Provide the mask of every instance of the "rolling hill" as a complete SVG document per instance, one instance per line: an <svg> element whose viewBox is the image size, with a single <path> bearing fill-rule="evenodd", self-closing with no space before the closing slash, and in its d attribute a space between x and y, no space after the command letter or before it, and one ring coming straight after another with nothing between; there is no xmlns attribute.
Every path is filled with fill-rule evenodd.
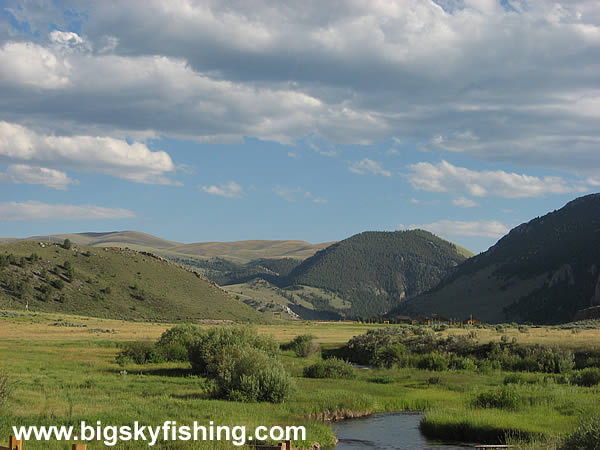
<svg viewBox="0 0 600 450"><path fill-rule="evenodd" d="M127 247L135 250L152 252L165 257L185 259L208 259L216 257L242 264L261 258L290 258L301 260L313 255L317 251L326 247L332 243L313 244L299 240L250 240L227 242L206 242L187 244L162 239L145 233L134 231L120 231L118 232L94 232L37 236L23 239L27 240L63 242L67 238L79 245L110 247ZM2 238L0 243L14 241L14 239Z"/></svg>
<svg viewBox="0 0 600 450"><path fill-rule="evenodd" d="M451 317L464 318L470 314L489 322L505 322L558 323L571 321L579 310L600 304L600 194L592 194L572 201L560 209L521 225L512 230L487 251L464 262L449 274L439 286L407 302L393 313L412 314L439 314Z"/></svg>
<svg viewBox="0 0 600 450"><path fill-rule="evenodd" d="M128 249L104 248L74 245L68 250L58 243L27 240L0 245L0 308L7 309L54 312L133 320L177 321L194 321L202 319L223 319L254 322L264 320L264 316L228 294L199 275L176 264L150 254L144 254Z"/></svg>

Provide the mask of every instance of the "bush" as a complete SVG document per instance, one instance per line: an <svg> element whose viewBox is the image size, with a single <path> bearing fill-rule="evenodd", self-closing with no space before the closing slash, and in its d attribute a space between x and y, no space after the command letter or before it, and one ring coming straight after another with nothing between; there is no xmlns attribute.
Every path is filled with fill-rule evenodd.
<svg viewBox="0 0 600 450"><path fill-rule="evenodd" d="M307 334L298 336L288 343L281 345L282 350L293 350L298 357L307 357L320 351L320 345L314 341L314 336Z"/></svg>
<svg viewBox="0 0 600 450"><path fill-rule="evenodd" d="M595 450L600 448L600 416L593 416L582 420L582 421L572 434L568 435L564 440L560 448L564 450L572 450L576 449L581 450Z"/></svg>
<svg viewBox="0 0 600 450"><path fill-rule="evenodd" d="M201 333L201 329L191 324L178 325L165 331L158 340L155 345L154 353L163 361L189 361L188 348L193 341L195 336Z"/></svg>
<svg viewBox="0 0 600 450"><path fill-rule="evenodd" d="M590 387L600 384L600 369L596 368L586 368L576 373L571 376L571 383L577 385L581 386Z"/></svg>
<svg viewBox="0 0 600 450"><path fill-rule="evenodd" d="M355 374L352 366L349 362L335 358L329 358L331 359L322 360L304 369L304 377L311 378L323 378L346 379L354 378Z"/></svg>
<svg viewBox="0 0 600 450"><path fill-rule="evenodd" d="M374 355L371 360L371 364L377 367L381 367L390 368L395 366L404 367L409 366L409 354L406 347L402 344L394 344L386 345L376 349Z"/></svg>
<svg viewBox="0 0 600 450"><path fill-rule="evenodd" d="M519 405L519 398L515 390L508 386L503 386L503 387L489 391L483 392L478 395L473 403L475 407L484 408L517 409Z"/></svg>
<svg viewBox="0 0 600 450"><path fill-rule="evenodd" d="M254 328L248 327L227 326L223 327L214 327L197 333L188 347L188 356L193 369L196 373L212 377L216 376L217 367L223 362L221 361L225 356L224 349L228 347L251 348L261 350L271 357L276 358L279 353L279 347L272 338L264 336L259 336Z"/></svg>
<svg viewBox="0 0 600 450"><path fill-rule="evenodd" d="M132 342L126 344L120 353L116 357L116 361L119 365L123 366L129 363L144 364L151 362L157 362L155 356L153 344L148 342Z"/></svg>
<svg viewBox="0 0 600 450"><path fill-rule="evenodd" d="M264 401L275 403L281 403L288 397L292 390L292 383L291 378L279 361L260 349L247 346L229 345L221 349L222 357L218 359L218 363L215 369L216 397L237 401L249 402Z"/></svg>
<svg viewBox="0 0 600 450"><path fill-rule="evenodd" d="M455 355L451 355L448 364L448 368L452 370L474 370L478 369L475 363L472 359L464 357L457 356Z"/></svg>
<svg viewBox="0 0 600 450"><path fill-rule="evenodd" d="M425 370L438 371L443 371L448 369L448 358L443 355L435 353L431 353L421 357L417 363L417 368Z"/></svg>
<svg viewBox="0 0 600 450"><path fill-rule="evenodd" d="M72 247L72 244L70 240L69 239L65 239L62 246L63 248L68 250L69 249Z"/></svg>

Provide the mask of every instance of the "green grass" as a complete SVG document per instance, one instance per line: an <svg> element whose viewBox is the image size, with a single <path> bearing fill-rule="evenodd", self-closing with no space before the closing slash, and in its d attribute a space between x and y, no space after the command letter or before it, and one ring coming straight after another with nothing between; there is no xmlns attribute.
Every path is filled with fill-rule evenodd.
<svg viewBox="0 0 600 450"><path fill-rule="evenodd" d="M306 425L307 440L293 445L307 447L316 441L323 446L333 445L335 438L330 426L315 419L336 414L341 417L368 413L402 411L426 411L422 430L431 437L481 443L493 441L534 441L539 448L574 430L581 417L600 414L600 389L545 383L541 374L528 374L527 379L535 382L510 387L516 390L519 400L516 407L508 409L475 407L474 401L480 393L492 391L502 386L506 373L494 372L483 374L468 371L432 372L414 369L357 370L355 379L308 379L301 376L305 367L315 363L319 357L297 358L291 350L282 354L284 365L293 377L296 388L289 401L279 404L232 402L212 399L206 379L190 375L187 364L128 365L125 378L118 373L123 369L114 362L120 340L155 340L168 325L64 316L64 320L76 323L87 323L90 327L115 328L116 333L99 335L80 329L47 326L57 320L55 315L30 315L0 318L0 361L16 387L0 417L0 444L9 436L11 425L46 425L77 424L82 420L113 425L131 424L135 420L147 425L159 425L168 419L183 424L196 421L226 425L245 425L252 429L258 425ZM336 346L373 326L350 323L310 323L306 322L259 326L259 331L283 342L301 334L312 333L325 346ZM587 344L595 330L588 330L576 335L560 330L532 328L526 338L542 343L563 340L570 347ZM27 449L62 449L68 446L55 443L37 443L27 442ZM211 446L181 445L156 448L211 448Z"/></svg>
<svg viewBox="0 0 600 450"><path fill-rule="evenodd" d="M0 269L0 308L24 311L27 303L30 311L43 312L56 312L123 319L175 321L179 320L224 319L257 322L265 319L262 315L195 274L173 263L129 250L75 246L68 250L57 244L46 244L42 248L37 240L0 245L0 254L15 254L17 261L34 253L40 257L40 261L32 262L25 261L22 267L12 264ZM71 281L67 275L66 262L73 267L75 275ZM22 285L22 293L16 294L10 287L16 283Z"/></svg>

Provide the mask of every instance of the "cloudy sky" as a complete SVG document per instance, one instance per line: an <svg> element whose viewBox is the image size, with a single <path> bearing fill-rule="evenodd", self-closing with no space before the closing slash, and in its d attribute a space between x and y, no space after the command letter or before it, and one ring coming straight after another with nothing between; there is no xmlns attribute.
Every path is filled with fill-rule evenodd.
<svg viewBox="0 0 600 450"><path fill-rule="evenodd" d="M600 191L600 3L596 0L311 0L131 0L125 1L0 0L0 236L22 237L37 234L135 229L182 242L251 239L301 239L317 242L341 239L361 231L422 227L477 252L486 249L513 226L557 208L577 196Z"/></svg>

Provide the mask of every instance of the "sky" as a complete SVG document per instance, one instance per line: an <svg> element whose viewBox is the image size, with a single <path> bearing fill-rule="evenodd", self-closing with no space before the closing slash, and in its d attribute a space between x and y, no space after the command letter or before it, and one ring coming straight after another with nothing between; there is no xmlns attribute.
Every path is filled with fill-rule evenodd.
<svg viewBox="0 0 600 450"><path fill-rule="evenodd" d="M225 241L251 239L300 239L315 243L343 239L361 231L423 228L476 252L484 251L513 227L556 209L578 196L600 191L600 3L596 0L305 0L142 0L114 1L0 0L0 238L73 232L137 230L180 242Z"/></svg>

